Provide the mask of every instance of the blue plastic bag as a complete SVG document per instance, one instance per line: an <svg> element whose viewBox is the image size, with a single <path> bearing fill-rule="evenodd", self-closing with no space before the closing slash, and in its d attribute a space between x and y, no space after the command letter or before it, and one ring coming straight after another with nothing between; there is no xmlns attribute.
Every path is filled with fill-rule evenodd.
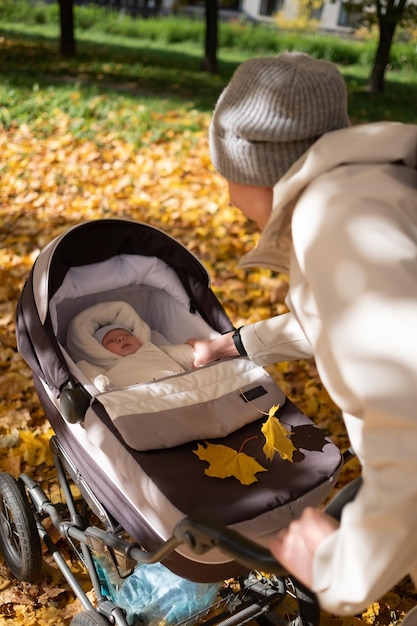
<svg viewBox="0 0 417 626"><path fill-rule="evenodd" d="M218 594L220 587L220 583L198 583L192 582L178 576L159 563L152 564L141 564L137 566L132 574L126 578L119 588L112 583L111 576L101 567L101 576L104 594L111 598L118 606L126 611L126 619L130 626L137 626L141 624L148 626L160 626L165 623L174 626L193 617L200 612L206 610L212 605ZM189 626L194 622L190 621L186 625Z"/></svg>

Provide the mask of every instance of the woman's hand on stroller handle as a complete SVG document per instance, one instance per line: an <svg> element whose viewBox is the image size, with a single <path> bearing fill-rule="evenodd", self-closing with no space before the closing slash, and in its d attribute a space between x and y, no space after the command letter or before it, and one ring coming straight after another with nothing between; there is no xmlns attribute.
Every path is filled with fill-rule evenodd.
<svg viewBox="0 0 417 626"><path fill-rule="evenodd" d="M305 508L299 519L291 523L289 527L278 532L270 547L274 556L282 561L283 567L287 565L291 572L300 582L310 588L312 584L314 555L320 543L328 536L338 529L344 506L355 498L362 484L362 477L358 477L343 487L334 497L327 506L324 512L313 508ZM348 449L343 455L344 461L347 462L355 456L353 449Z"/></svg>
<svg viewBox="0 0 417 626"><path fill-rule="evenodd" d="M290 532L289 527L278 532L275 539L271 543L271 550L227 527L224 523L213 518L209 515L190 515L179 522L174 529L172 539L176 540L177 545L184 544L197 554L202 554L213 548L217 548L251 570L263 571L280 576L285 576L289 574L288 569L278 559L276 555L281 553L284 536ZM298 523L299 530L309 535L309 547L313 553L318 544L329 534L337 530L343 508L346 504L354 499L362 484L362 479L359 477L342 488L329 503L324 512L311 508L305 509ZM295 575L299 581L308 586L312 582L306 579L302 571ZM346 462L355 456L353 451L348 450L345 456ZM297 535L297 523L293 523L292 537ZM291 559L284 558L286 562L291 564L291 570L293 570Z"/></svg>
<svg viewBox="0 0 417 626"><path fill-rule="evenodd" d="M339 528L339 521L314 507L306 507L300 517L295 520L286 528L279 531L271 542L270 547L272 554L281 561L298 580L308 588L312 588L313 578L313 563L316 551L321 543Z"/></svg>

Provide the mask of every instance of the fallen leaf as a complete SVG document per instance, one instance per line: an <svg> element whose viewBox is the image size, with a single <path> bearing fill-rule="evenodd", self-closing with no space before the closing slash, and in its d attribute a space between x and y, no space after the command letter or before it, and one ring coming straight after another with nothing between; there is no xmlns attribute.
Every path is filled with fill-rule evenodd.
<svg viewBox="0 0 417 626"><path fill-rule="evenodd" d="M292 433L286 429L275 415L279 408L279 405L274 405L269 411L269 417L263 425L261 430L265 437L266 442L263 448L263 451L267 459L271 461L277 452L283 460L287 460L293 463L293 454L296 449L291 440L290 437Z"/></svg>
<svg viewBox="0 0 417 626"><path fill-rule="evenodd" d="M23 457L26 462L33 466L46 464L52 467L53 463L53 459L48 444L50 438L53 434L51 430L46 433L42 433L29 430L22 430L20 433L22 452Z"/></svg>
<svg viewBox="0 0 417 626"><path fill-rule="evenodd" d="M262 471L267 471L267 469L260 465L254 458L247 455L243 452L237 451L221 444L216 444L206 443L206 447L198 443L198 449L193 451L200 459L209 462L209 467L205 469L205 474L212 477L221 478L234 477L244 485L249 485L257 481L255 474Z"/></svg>

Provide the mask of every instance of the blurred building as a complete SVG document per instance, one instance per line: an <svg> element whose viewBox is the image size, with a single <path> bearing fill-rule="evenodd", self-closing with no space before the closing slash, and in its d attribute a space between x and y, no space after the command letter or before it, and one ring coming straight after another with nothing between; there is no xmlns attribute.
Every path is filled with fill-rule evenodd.
<svg viewBox="0 0 417 626"><path fill-rule="evenodd" d="M75 4L84 5L93 3L126 13L133 16L148 17L160 15L167 15L177 12L197 18L203 17L205 6L205 0L75 0ZM220 19L244 19L253 22L274 23L274 16L281 10L286 18L291 19L297 15L298 0L218 0ZM350 33L355 29L358 19L358 15L350 13L346 10L344 0L323 0L323 5L311 16L318 21L320 30L344 33Z"/></svg>
<svg viewBox="0 0 417 626"><path fill-rule="evenodd" d="M325 31L343 32L350 33L357 27L358 15L346 11L344 0L324 0L321 8L311 16L318 21L320 30ZM271 21L274 15L281 10L288 19L295 18L297 10L297 2L294 0L241 0L240 10L251 19L267 22Z"/></svg>

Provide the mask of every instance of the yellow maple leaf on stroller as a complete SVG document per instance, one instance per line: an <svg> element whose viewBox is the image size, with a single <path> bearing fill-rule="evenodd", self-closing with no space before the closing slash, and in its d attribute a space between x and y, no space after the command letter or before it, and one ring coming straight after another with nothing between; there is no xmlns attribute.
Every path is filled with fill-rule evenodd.
<svg viewBox="0 0 417 626"><path fill-rule="evenodd" d="M275 453L278 452L282 459L293 462L293 453L297 449L293 444L290 438L292 432L285 427L275 415L279 408L279 405L273 405L269 411L269 417L263 425L261 430L265 437L266 442L263 448L263 451L268 460L272 460Z"/></svg>
<svg viewBox="0 0 417 626"><path fill-rule="evenodd" d="M268 471L253 458L243 452L237 451L230 447L219 444L213 444L206 442L206 447L198 443L198 449L193 451L200 459L209 462L209 467L205 469L205 474L212 477L222 478L233 477L237 478L243 485L249 485L257 481L255 474L262 471Z"/></svg>

